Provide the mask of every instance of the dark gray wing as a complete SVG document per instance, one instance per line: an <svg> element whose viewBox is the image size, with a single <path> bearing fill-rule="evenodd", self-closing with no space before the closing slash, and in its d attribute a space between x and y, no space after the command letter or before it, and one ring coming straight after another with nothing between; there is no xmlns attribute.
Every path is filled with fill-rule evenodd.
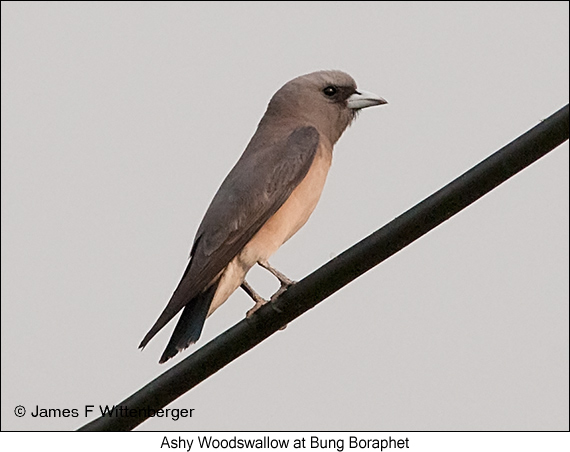
<svg viewBox="0 0 570 452"><path fill-rule="evenodd" d="M165 309L139 346L144 347L152 337L184 307L212 283L220 273L251 239L265 223L283 204L307 174L316 154L319 143L319 132L312 126L300 127L287 134L279 136L260 126L240 159L223 182L211 203L198 230L191 252L191 260L178 286Z"/></svg>

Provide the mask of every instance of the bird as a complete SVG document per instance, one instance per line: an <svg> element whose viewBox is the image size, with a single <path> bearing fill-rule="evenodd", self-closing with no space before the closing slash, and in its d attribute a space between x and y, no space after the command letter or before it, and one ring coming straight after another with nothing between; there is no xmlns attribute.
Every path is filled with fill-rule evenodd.
<svg viewBox="0 0 570 452"><path fill-rule="evenodd" d="M210 204L195 235L188 264L179 283L163 311L140 343L139 348L144 348L153 337L182 310L182 313L159 362L164 363L199 339L206 319L241 286L256 303L246 316L255 315L255 311L267 301L257 294L245 279L247 273L256 263L270 272L281 282L280 289L271 297L271 301L294 282L269 264L268 259L304 225L315 208L321 195L332 160L333 147L361 109L388 103L385 99L373 93L357 89L356 81L347 73L337 70L324 70L297 77L284 84L271 98L254 134L238 161L225 178Z"/></svg>

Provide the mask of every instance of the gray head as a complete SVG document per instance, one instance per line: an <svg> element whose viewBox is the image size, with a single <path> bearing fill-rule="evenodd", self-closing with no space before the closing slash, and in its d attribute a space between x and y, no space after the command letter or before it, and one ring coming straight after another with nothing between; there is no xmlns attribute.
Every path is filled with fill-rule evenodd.
<svg viewBox="0 0 570 452"><path fill-rule="evenodd" d="M281 122L290 121L314 126L320 133L324 135L334 144L355 117L358 110L371 106L388 103L383 99L375 94L357 90L356 82L351 76L341 71L318 71L298 77L288 82L276 92L269 104L262 122L277 120Z"/></svg>

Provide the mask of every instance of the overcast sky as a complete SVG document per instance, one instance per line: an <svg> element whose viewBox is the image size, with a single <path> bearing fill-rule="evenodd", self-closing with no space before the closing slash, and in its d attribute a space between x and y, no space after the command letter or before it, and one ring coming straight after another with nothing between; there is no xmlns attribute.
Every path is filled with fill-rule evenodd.
<svg viewBox="0 0 570 452"><path fill-rule="evenodd" d="M502 3L396 3L322 2L308 3L2 2L2 430L74 430L96 416L82 417L83 406L117 403L244 317L252 302L239 290L206 323L200 343L163 365L157 363L175 322L171 323L142 352L136 347L164 307L184 270L193 237L212 196L247 144L273 93L291 78L320 69L341 69L353 75L360 88L383 96L390 104L363 111L335 147L333 165L320 203L307 225L273 257L272 263L291 278L300 279L397 216L569 102L568 2ZM139 430L363 430L557 430L569 428L569 349L568 300L569 164L568 142L396 255L358 279L169 406L195 409L191 420L152 419L139 426ZM80 418L40 419L29 416L35 408L79 408ZM267 297L278 285L266 272L255 268L247 279ZM29 412L19 419L13 413L19 404Z"/></svg>

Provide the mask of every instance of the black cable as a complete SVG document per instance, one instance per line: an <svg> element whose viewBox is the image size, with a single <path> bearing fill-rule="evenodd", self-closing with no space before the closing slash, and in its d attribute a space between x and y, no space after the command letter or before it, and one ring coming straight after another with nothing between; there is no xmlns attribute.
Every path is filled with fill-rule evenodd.
<svg viewBox="0 0 570 452"><path fill-rule="evenodd" d="M152 415L151 410L159 410L186 392L326 298L356 278L428 232L567 140L569 135L569 105L566 106L456 179L403 214L327 263L291 287L273 302L262 307L250 318L244 319L202 347L119 404L141 414L135 416L125 415L116 417L102 416L78 429L84 431L116 431L131 430Z"/></svg>

